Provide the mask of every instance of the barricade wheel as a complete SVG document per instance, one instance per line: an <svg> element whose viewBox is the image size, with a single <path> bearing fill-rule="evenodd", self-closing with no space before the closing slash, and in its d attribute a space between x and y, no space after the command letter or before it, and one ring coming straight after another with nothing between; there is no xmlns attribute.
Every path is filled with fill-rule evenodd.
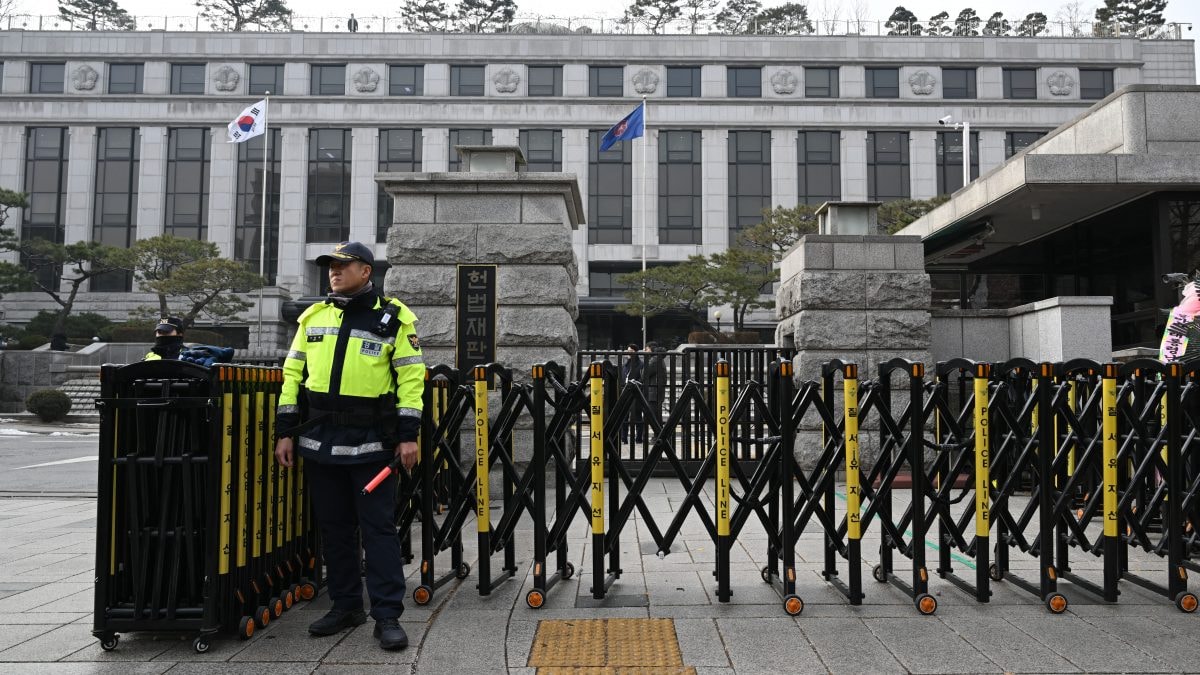
<svg viewBox="0 0 1200 675"><path fill-rule="evenodd" d="M770 584L773 574L771 568L768 566L764 566L760 571L760 575L763 581Z"/></svg>
<svg viewBox="0 0 1200 675"><path fill-rule="evenodd" d="M312 600L316 595L316 586L310 582L305 582L299 586L298 590L299 594L299 597L305 600Z"/></svg>
<svg viewBox="0 0 1200 675"><path fill-rule="evenodd" d="M255 612L255 621L259 629L263 629L269 624L271 616L268 608L264 606L259 606Z"/></svg>
<svg viewBox="0 0 1200 675"><path fill-rule="evenodd" d="M291 590L285 592L281 598L283 602L285 610L289 610L293 607L295 600L293 593Z"/></svg>
<svg viewBox="0 0 1200 675"><path fill-rule="evenodd" d="M194 639L193 644L193 648L196 653L204 653L208 651L210 647L210 643L207 636L201 636Z"/></svg>
<svg viewBox="0 0 1200 675"><path fill-rule="evenodd" d="M284 609L284 602L279 597L271 599L270 603L271 615L272 619L277 619L282 616Z"/></svg>
<svg viewBox="0 0 1200 675"><path fill-rule="evenodd" d="M527 593L526 598L527 605L532 609L538 609L542 607L545 601L545 596L542 590L536 589L532 589Z"/></svg>
<svg viewBox="0 0 1200 675"><path fill-rule="evenodd" d="M293 582L289 587L289 593L292 595L295 602L298 602L302 599L299 592L299 584Z"/></svg>
<svg viewBox="0 0 1200 675"><path fill-rule="evenodd" d="M990 579L994 581L1003 581L1004 575L996 563L990 563L988 570Z"/></svg>
<svg viewBox="0 0 1200 675"><path fill-rule="evenodd" d="M416 604L421 605L425 605L429 603L433 596L433 589L426 585L419 585L413 592L413 599Z"/></svg>
<svg viewBox="0 0 1200 675"><path fill-rule="evenodd" d="M1187 613L1195 613L1200 602L1195 594L1190 592L1185 591L1178 594L1174 599L1175 605L1180 611Z"/></svg>
<svg viewBox="0 0 1200 675"><path fill-rule="evenodd" d="M561 578L565 580L573 577L575 573L575 566L571 563L567 563L563 569L562 573Z"/></svg>
<svg viewBox="0 0 1200 675"><path fill-rule="evenodd" d="M936 612L937 606L937 599L928 593L922 593L915 598L915 606L922 615L932 615Z"/></svg>
<svg viewBox="0 0 1200 675"><path fill-rule="evenodd" d="M117 648L119 641L119 635L115 634L105 634L100 637L100 645L103 651L112 651Z"/></svg>
<svg viewBox="0 0 1200 675"><path fill-rule="evenodd" d="M455 575L457 579L463 579L467 578L470 574L471 570L471 566L467 563L461 563L455 571Z"/></svg>
<svg viewBox="0 0 1200 675"><path fill-rule="evenodd" d="M801 598L793 594L785 597L783 605L787 614L791 616L798 616L803 610L804 604Z"/></svg>
<svg viewBox="0 0 1200 675"><path fill-rule="evenodd" d="M1055 592L1047 595L1044 600L1046 606L1052 613L1059 614L1065 612L1068 606L1068 602L1065 596L1060 593Z"/></svg>
<svg viewBox="0 0 1200 675"><path fill-rule="evenodd" d="M887 575L883 569L881 565L875 565L872 570L872 576L877 582L884 583L887 581Z"/></svg>
<svg viewBox="0 0 1200 675"><path fill-rule="evenodd" d="M242 616L239 622L238 629L238 635L241 640L246 640L251 638L255 631L255 624L251 617L247 616Z"/></svg>

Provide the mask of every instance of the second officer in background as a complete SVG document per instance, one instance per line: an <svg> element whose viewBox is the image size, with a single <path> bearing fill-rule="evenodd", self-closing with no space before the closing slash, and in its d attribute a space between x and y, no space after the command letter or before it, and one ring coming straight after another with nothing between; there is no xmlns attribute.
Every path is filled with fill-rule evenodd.
<svg viewBox="0 0 1200 675"><path fill-rule="evenodd" d="M396 474L368 495L361 494L362 488L396 456L410 471L416 462L425 369L415 328L416 316L400 301L384 297L370 282L374 259L370 248L358 242L344 242L316 262L327 265L331 291L326 301L309 307L298 319L299 327L284 365L284 382L277 413L277 428L281 430L275 451L279 463L290 468L294 461L293 436L306 465L310 494L320 531L332 609L308 628L313 636L331 635L366 622L363 604L358 532L366 560L366 583L375 625L374 634L384 649L404 649L409 641L399 622L405 590L400 544L393 519ZM303 384L307 398L307 417L301 421L300 390Z"/></svg>

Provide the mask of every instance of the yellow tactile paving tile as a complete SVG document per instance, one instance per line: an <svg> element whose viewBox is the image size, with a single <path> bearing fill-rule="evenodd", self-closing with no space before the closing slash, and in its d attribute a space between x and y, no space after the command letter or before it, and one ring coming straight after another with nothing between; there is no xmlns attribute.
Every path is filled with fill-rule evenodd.
<svg viewBox="0 0 1200 675"><path fill-rule="evenodd" d="M540 622L527 665L537 668L540 675L565 674L662 675L695 672L694 668L684 666L673 621L669 619L596 619L592 620L545 620Z"/></svg>

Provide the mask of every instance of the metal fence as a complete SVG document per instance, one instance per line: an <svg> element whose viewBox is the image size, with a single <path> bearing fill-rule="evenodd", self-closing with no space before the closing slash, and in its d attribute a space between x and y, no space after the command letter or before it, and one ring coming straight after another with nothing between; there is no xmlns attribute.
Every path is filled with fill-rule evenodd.
<svg viewBox="0 0 1200 675"><path fill-rule="evenodd" d="M985 21L967 23L918 21L904 22L835 18L788 22L786 28L775 22L767 23L752 19L735 29L706 20L679 19L657 24L617 17L572 17L521 15L503 29L489 32L520 34L706 35L717 34L815 36L871 36L982 37L1101 38L1127 37L1173 40L1185 39L1193 28L1191 23L1172 22L1161 25L1136 25L1091 21L1055 21L1025 25L1020 18L1012 17L1002 30L989 31ZM198 32L227 32L230 27L212 22L198 15L131 16L135 31ZM57 15L14 14L0 20L0 25L9 30L73 31L93 30L86 22L72 21ZM465 32L451 20L427 30L419 30L404 16L357 16L359 33ZM293 16L285 26L275 29L255 25L242 27L240 32L346 32L349 15L337 16Z"/></svg>

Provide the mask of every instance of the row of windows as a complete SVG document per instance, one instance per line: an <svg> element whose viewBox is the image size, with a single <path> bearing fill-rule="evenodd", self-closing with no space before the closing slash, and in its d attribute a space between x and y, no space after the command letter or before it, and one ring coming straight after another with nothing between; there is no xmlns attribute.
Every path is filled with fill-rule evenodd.
<svg viewBox="0 0 1200 675"><path fill-rule="evenodd" d="M346 94L346 64L313 64L310 68L310 95L339 96ZM977 68L942 68L942 94L945 99L977 99ZM624 68L620 66L594 66L589 68L589 97L624 97ZM733 98L758 98L762 96L762 68L737 66L727 68L727 96ZM485 65L455 65L450 68L450 94L454 96L485 96ZM900 98L900 69L896 67L870 67L865 69L865 91L868 98ZM556 97L562 95L562 66L529 66L526 71L528 96ZM804 94L807 98L839 98L839 69L835 67L805 67ZM388 93L392 96L423 96L423 65L391 65L389 69ZM666 67L666 97L697 97L701 95L700 66ZM1003 97L1016 100L1037 98L1037 68L1004 68L1003 73ZM206 66L202 64L171 64L171 94L204 95ZM108 94L142 94L143 64L115 63L109 65ZM257 95L282 92L283 64L249 64L248 69L248 94ZM64 63L32 63L30 93L64 93ZM1079 92L1082 99L1100 99L1112 93L1114 86L1112 69L1079 69Z"/></svg>
<svg viewBox="0 0 1200 675"><path fill-rule="evenodd" d="M263 181L267 181L268 251L264 270L272 282L277 268L281 172L281 132L272 128L264 172L264 135L238 145L234 255L257 269L260 263ZM702 136L697 130L663 130L658 147L658 190L659 242L666 244L698 244L702 242ZM136 232L140 135L134 128L101 128L98 135L93 238L104 243L129 248ZM310 241L340 241L348 238L351 201L351 129L312 129L309 140L306 238ZM210 158L207 128L173 128L168 131L165 231L178 237L206 239ZM29 194L29 208L24 210L22 237L63 241L69 135L67 128L28 128L24 190ZM589 132L589 243L629 244L632 240L632 152L630 143L599 151L603 130ZM733 234L757 223L771 202L771 131L729 131L728 148L728 224ZM799 202L813 205L841 198L840 136L838 131L801 131L797 139ZM867 132L868 197L884 201L909 197L909 132ZM381 129L376 169L382 172L420 172L422 164L422 135L420 129ZM526 171L562 171L562 139L561 130L521 130L518 141L529 159ZM950 193L962 187L961 133L947 131L937 135L937 192ZM489 144L491 129L451 129L451 144ZM393 220L393 201L381 192L377 212L377 241L383 241ZM1018 152L1042 135L1038 132L1008 132L1005 154ZM94 290L126 290L131 279L116 275L97 281ZM972 134L972 179L978 176L978 134Z"/></svg>

